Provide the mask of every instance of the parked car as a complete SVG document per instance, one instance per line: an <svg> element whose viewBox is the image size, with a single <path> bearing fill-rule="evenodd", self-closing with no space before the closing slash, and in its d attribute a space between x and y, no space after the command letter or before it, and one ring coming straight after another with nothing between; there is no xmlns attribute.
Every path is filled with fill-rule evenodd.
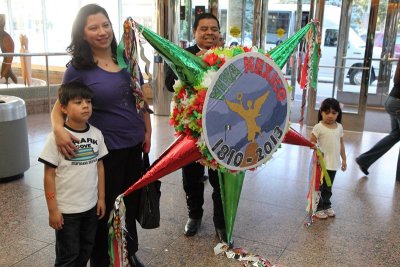
<svg viewBox="0 0 400 267"><path fill-rule="evenodd" d="M329 5L325 5L325 14L323 24L321 31L321 56L319 64L318 79L326 81L333 81L335 60L337 50L339 30L341 11L340 7ZM266 50L268 51L278 45L289 37L294 34L294 28L297 8L297 4L272 4L268 6L268 14L267 31ZM348 42L345 67L345 77L349 79L350 84L357 85L361 84L362 74L363 58L365 51L365 43L354 30L350 27ZM370 82L372 83L377 77L379 65L378 61L373 61L372 64ZM306 24L308 20L310 5L303 4L302 19ZM373 58L379 58L380 54L379 49L374 49Z"/></svg>
<svg viewBox="0 0 400 267"><path fill-rule="evenodd" d="M382 32L376 32L375 35L374 43L374 47L378 47L382 48L383 44L384 33ZM395 43L394 56L396 58L400 58L400 34L397 34ZM360 36L365 42L366 38L366 34L363 34Z"/></svg>

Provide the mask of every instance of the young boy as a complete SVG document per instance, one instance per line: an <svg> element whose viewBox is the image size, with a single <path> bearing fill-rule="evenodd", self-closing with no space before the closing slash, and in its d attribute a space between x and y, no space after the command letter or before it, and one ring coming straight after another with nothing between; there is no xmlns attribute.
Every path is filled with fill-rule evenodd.
<svg viewBox="0 0 400 267"><path fill-rule="evenodd" d="M61 85L58 92L58 96L62 111L66 116L65 128L80 140L74 142L79 149L75 152L76 156L72 158L66 158L59 152L53 133L49 135L39 159L44 165L44 188L49 214L49 225L56 230L56 257L55 266L86 266L92 252L97 226L97 220L102 218L105 214L105 190L104 171L102 159L108 152L101 131L87 123L92 113L91 99L93 95L92 90L83 84L76 82L70 83Z"/></svg>

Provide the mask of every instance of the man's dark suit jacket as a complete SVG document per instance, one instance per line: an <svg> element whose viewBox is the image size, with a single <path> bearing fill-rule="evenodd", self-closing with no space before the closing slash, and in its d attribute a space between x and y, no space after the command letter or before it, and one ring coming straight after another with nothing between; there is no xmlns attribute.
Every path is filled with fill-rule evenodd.
<svg viewBox="0 0 400 267"><path fill-rule="evenodd" d="M165 84L166 88L171 92L174 92L173 86L175 82L178 78L171 68L167 65L166 64L165 80ZM189 52L195 55L195 54L199 52L200 50L197 45L194 45L187 48L185 49Z"/></svg>

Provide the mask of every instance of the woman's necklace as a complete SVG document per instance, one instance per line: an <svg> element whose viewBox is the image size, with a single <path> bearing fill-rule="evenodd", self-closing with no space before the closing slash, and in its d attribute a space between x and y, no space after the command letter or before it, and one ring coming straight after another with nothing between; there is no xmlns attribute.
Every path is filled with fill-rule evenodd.
<svg viewBox="0 0 400 267"><path fill-rule="evenodd" d="M101 60L97 60L97 64L101 66L108 67L110 63L107 61Z"/></svg>
<svg viewBox="0 0 400 267"><path fill-rule="evenodd" d="M112 64L112 58L106 58L108 57L103 58L95 57L94 59L98 66L106 67L106 68L112 65L111 62Z"/></svg>
<svg viewBox="0 0 400 267"><path fill-rule="evenodd" d="M111 59L113 58L107 59L103 59L105 58L100 59L98 58L94 58L94 59L97 64L97 66L107 71L114 72L116 72L120 70L119 66L115 64L115 62Z"/></svg>

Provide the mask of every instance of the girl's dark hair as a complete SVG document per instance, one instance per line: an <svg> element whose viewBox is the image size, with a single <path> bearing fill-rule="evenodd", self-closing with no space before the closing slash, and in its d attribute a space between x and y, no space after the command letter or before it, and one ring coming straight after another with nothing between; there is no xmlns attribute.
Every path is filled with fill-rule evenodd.
<svg viewBox="0 0 400 267"><path fill-rule="evenodd" d="M337 113L338 111L338 116L336 120L339 123L341 123L342 115L342 111L340 105L340 104L336 99L332 98L326 98L321 104L318 114L318 122L322 120L322 112L329 112L331 109L336 111Z"/></svg>
<svg viewBox="0 0 400 267"><path fill-rule="evenodd" d="M92 98L94 94L92 90L87 86L84 84L80 82L75 81L68 83L62 84L58 90L58 99L61 105L66 106L70 100L72 100L76 98L91 99Z"/></svg>
<svg viewBox="0 0 400 267"><path fill-rule="evenodd" d="M218 29L220 29L220 26L219 21L213 14L209 13L203 13L199 15L195 18L195 20L193 26L193 31L196 31L200 20L205 19L212 19L216 20L218 25Z"/></svg>
<svg viewBox="0 0 400 267"><path fill-rule="evenodd" d="M67 48L67 52L69 52L72 56L71 62L72 66L78 69L89 69L94 67L97 65L94 60L92 52L90 47L86 40L84 40L84 28L86 24L87 19L90 15L94 15L100 13L104 14L111 24L108 14L104 8L98 5L94 4L88 4L80 9L75 19L72 27L71 38L71 43ZM116 56L117 44L116 39L113 33L113 39L111 45L112 55L115 62L116 60Z"/></svg>

